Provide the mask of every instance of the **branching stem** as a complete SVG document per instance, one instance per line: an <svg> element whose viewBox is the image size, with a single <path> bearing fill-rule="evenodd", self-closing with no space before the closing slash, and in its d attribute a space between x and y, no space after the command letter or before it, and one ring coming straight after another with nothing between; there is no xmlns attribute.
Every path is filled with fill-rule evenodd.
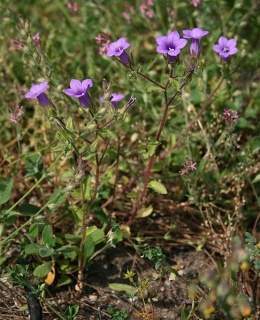
<svg viewBox="0 0 260 320"><path fill-rule="evenodd" d="M189 68L187 73L183 81L180 85L179 89L168 99L168 92L169 80L166 86L159 86L164 89L164 111L161 119L159 125L155 138L157 143L159 143L161 138L162 133L168 118L169 111L170 105L174 102L178 95L182 94L182 90L190 80L195 70L196 64L192 64ZM149 182L151 177L154 164L156 160L156 150L149 158L146 165L143 176L143 187L138 197L133 206L131 214L129 219L128 224L132 224L133 221L138 211L143 204L146 198L148 187Z"/></svg>

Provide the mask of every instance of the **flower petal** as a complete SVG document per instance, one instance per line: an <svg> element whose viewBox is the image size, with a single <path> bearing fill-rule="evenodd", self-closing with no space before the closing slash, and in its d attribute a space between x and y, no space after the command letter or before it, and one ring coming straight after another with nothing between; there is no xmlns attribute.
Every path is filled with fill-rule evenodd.
<svg viewBox="0 0 260 320"><path fill-rule="evenodd" d="M187 43L187 40L182 38L181 39L180 38L176 44L176 48L181 49L185 47Z"/></svg>
<svg viewBox="0 0 260 320"><path fill-rule="evenodd" d="M227 44L230 49L233 48L235 48L237 44L237 43L236 39L231 39L227 41Z"/></svg>
<svg viewBox="0 0 260 320"><path fill-rule="evenodd" d="M200 55L199 54L199 40L195 39L193 39L191 43L190 50L191 55L196 56Z"/></svg>
<svg viewBox="0 0 260 320"><path fill-rule="evenodd" d="M122 37L116 41L109 44L107 50L106 54L110 57L113 56L120 56L123 52L125 50L130 47L130 45L126 39Z"/></svg>
<svg viewBox="0 0 260 320"><path fill-rule="evenodd" d="M127 40L127 39L123 37L121 38L116 41L118 47L119 46L121 47L125 50L130 47L130 45Z"/></svg>
<svg viewBox="0 0 260 320"><path fill-rule="evenodd" d="M92 87L93 85L93 83L91 79L86 79L82 81L82 89L85 91Z"/></svg>
<svg viewBox="0 0 260 320"><path fill-rule="evenodd" d="M167 36L159 36L156 38L157 48L157 52L160 53L166 54L168 50L168 45Z"/></svg>
<svg viewBox="0 0 260 320"><path fill-rule="evenodd" d="M71 90L72 88L75 92L82 91L82 88L81 81L76 79L72 79L70 82L70 83Z"/></svg>
<svg viewBox="0 0 260 320"><path fill-rule="evenodd" d="M70 88L66 88L68 89L64 89L63 91L66 95L74 97L76 97L76 94L74 90Z"/></svg>
<svg viewBox="0 0 260 320"><path fill-rule="evenodd" d="M167 42L167 36L159 36L157 37L156 38L156 42L158 45L162 46L166 43L164 42Z"/></svg>
<svg viewBox="0 0 260 320"><path fill-rule="evenodd" d="M163 54L167 54L168 51L169 50L158 46L156 49L157 52Z"/></svg>
<svg viewBox="0 0 260 320"><path fill-rule="evenodd" d="M209 33L207 32L209 31L204 30L200 28L193 28L191 31L192 38L196 39L200 39Z"/></svg>
<svg viewBox="0 0 260 320"><path fill-rule="evenodd" d="M167 35L167 39L168 43L172 43L179 40L180 38L180 36L178 32L176 31L174 31L172 32Z"/></svg>
<svg viewBox="0 0 260 320"><path fill-rule="evenodd" d="M222 46L226 46L228 41L228 39L226 37L222 36L221 36L218 41L218 44Z"/></svg>
<svg viewBox="0 0 260 320"><path fill-rule="evenodd" d="M120 93L112 93L111 96L110 101L113 102L117 102L122 100L122 99L126 96Z"/></svg>
<svg viewBox="0 0 260 320"><path fill-rule="evenodd" d="M215 44L214 46L213 44L213 51L217 53L219 53L221 50L221 48L219 44Z"/></svg>
<svg viewBox="0 0 260 320"><path fill-rule="evenodd" d="M188 30L183 30L183 37L187 39L188 39L192 38L191 31L193 30L186 29Z"/></svg>
<svg viewBox="0 0 260 320"><path fill-rule="evenodd" d="M39 102L42 106L46 106L50 104L48 103L50 103L48 98L46 94L45 93L41 93L37 98Z"/></svg>
<svg viewBox="0 0 260 320"><path fill-rule="evenodd" d="M48 90L49 86L47 81L42 82L37 84L32 84L32 85L29 91L25 94L25 98L30 99L34 99L38 97L41 94Z"/></svg>
<svg viewBox="0 0 260 320"><path fill-rule="evenodd" d="M234 47L235 48L231 48L229 52L230 55L234 55L235 54L238 52L238 49Z"/></svg>
<svg viewBox="0 0 260 320"><path fill-rule="evenodd" d="M82 106L84 107L88 107L90 103L90 98L88 94L87 93L83 95L84 96L79 97L79 101Z"/></svg>

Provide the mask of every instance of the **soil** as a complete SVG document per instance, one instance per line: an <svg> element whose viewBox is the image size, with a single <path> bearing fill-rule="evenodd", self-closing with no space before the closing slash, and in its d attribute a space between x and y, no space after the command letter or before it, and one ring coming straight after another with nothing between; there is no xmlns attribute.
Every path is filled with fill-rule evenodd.
<svg viewBox="0 0 260 320"><path fill-rule="evenodd" d="M168 264L176 269L176 276L169 280L169 272L164 275L157 273L153 266L142 258L134 253L132 249L126 246L121 246L120 248L108 250L105 254L98 256L89 268L87 272L87 281L85 290L81 296L77 297L74 289L70 288L65 291L59 292L52 292L52 297L47 299L43 306L43 320L50 320L59 319L52 310L57 311L61 313L69 304L80 304L80 310L75 320L81 320L86 319L93 320L100 319L104 320L112 318L107 313L107 308L111 305L119 309L124 309L128 311L130 315L130 319L140 320L145 319L172 320L176 320L180 319L180 312L185 306L190 307L192 302L188 297L187 290L188 285L197 281L199 274L208 270L212 269L212 263L208 257L201 251L197 251L188 247L178 248L178 250L172 248L168 253ZM26 295L23 289L19 288L14 288L10 283L1 278L0 287L2 292L0 299L0 320L20 319L28 319L28 312L26 306ZM109 287L109 283L130 283L124 277L125 272L130 269L135 270L139 280L143 279L147 279L149 283L147 290L145 292L145 298L147 302L146 309L150 308L150 314L149 318L142 318L140 312L144 309L140 299L132 300L125 294L121 292L114 292Z"/></svg>

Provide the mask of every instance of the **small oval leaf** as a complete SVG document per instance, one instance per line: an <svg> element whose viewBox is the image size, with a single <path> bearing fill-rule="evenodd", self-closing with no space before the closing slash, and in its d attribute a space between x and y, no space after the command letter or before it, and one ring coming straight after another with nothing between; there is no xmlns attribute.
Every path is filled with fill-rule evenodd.
<svg viewBox="0 0 260 320"><path fill-rule="evenodd" d="M167 194L167 190L165 186L160 182L155 180L151 180L153 181L150 181L149 186L148 184L149 188L150 188L157 193L162 194Z"/></svg>
<svg viewBox="0 0 260 320"><path fill-rule="evenodd" d="M126 293L131 296L135 295L137 292L137 288L136 288L132 286L127 284L117 283L110 283L109 286L109 288L115 291L119 291L119 292L121 291Z"/></svg>
<svg viewBox="0 0 260 320"><path fill-rule="evenodd" d="M153 207L152 206L148 206L150 207L142 208L137 212L137 213L136 217L139 218L143 218L147 217L152 214L153 210Z"/></svg>
<svg viewBox="0 0 260 320"><path fill-rule="evenodd" d="M46 276L47 276L47 275L51 270L52 264L51 262L47 262L45 263L44 263L36 267L33 272L33 275L37 277L42 278Z"/></svg>

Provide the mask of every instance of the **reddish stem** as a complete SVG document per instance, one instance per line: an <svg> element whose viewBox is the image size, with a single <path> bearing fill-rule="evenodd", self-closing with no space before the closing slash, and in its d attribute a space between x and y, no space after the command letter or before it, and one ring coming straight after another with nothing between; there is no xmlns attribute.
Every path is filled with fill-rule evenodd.
<svg viewBox="0 0 260 320"><path fill-rule="evenodd" d="M181 92L182 90L189 81L190 80L195 69L195 65L192 65L189 70L187 74L178 91L176 91L174 95L168 100L167 93L168 84L164 89L165 106L164 111L164 112L159 125L158 129L156 133L156 142L160 142L161 135L167 121L170 106ZM143 204L146 198L148 187L149 181L152 174L152 170L156 159L156 150L150 157L148 160L146 167L144 171L144 183L143 188L136 202L134 203L132 211L129 219L128 224L132 224L133 221L139 209Z"/></svg>

